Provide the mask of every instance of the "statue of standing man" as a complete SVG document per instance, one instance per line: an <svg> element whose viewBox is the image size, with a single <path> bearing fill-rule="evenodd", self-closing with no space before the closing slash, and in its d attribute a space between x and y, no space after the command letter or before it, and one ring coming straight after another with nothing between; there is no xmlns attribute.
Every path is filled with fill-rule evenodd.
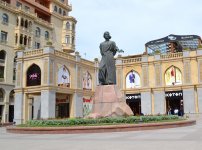
<svg viewBox="0 0 202 150"><path fill-rule="evenodd" d="M110 41L111 37L109 32L105 32L104 35L105 41L100 44L100 52L102 56L102 57L99 68L99 76L98 74L99 80L99 84L102 85L107 85L116 84L116 72L114 56L115 56L117 51L120 52L124 52L121 50L119 50L114 41Z"/></svg>

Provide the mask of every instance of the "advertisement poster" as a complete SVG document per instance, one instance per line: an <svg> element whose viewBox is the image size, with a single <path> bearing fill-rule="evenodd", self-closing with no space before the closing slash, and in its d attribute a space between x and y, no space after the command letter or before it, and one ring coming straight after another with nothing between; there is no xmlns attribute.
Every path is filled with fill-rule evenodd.
<svg viewBox="0 0 202 150"><path fill-rule="evenodd" d="M140 87L140 77L138 73L133 70L131 70L126 77L126 88L136 88Z"/></svg>
<svg viewBox="0 0 202 150"><path fill-rule="evenodd" d="M58 74L58 86L61 86L70 87L70 75L68 69L64 66L63 66L59 69Z"/></svg>
<svg viewBox="0 0 202 150"><path fill-rule="evenodd" d="M83 113L84 117L90 114L92 110L93 103L92 102L92 98L90 97L91 98L84 97L83 100Z"/></svg>
<svg viewBox="0 0 202 150"><path fill-rule="evenodd" d="M83 89L91 90L92 88L92 78L89 72L87 71L83 73Z"/></svg>
<svg viewBox="0 0 202 150"><path fill-rule="evenodd" d="M166 71L165 76L165 81L166 85L177 85L182 84L181 73L179 69L173 66L171 67Z"/></svg>

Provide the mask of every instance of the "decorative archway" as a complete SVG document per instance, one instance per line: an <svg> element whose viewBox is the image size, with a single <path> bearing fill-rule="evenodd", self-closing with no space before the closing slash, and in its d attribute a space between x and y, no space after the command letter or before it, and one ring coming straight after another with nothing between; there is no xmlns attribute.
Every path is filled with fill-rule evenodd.
<svg viewBox="0 0 202 150"><path fill-rule="evenodd" d="M91 74L87 71L83 73L83 89L91 90L92 88L92 78Z"/></svg>
<svg viewBox="0 0 202 150"><path fill-rule="evenodd" d="M182 75L180 69L174 66L172 66L168 68L165 72L165 83L167 86L172 85L178 85L182 84Z"/></svg>
<svg viewBox="0 0 202 150"><path fill-rule="evenodd" d="M35 64L34 64L30 66L27 71L27 86L36 86L41 85L41 70L39 66Z"/></svg>
<svg viewBox="0 0 202 150"><path fill-rule="evenodd" d="M132 88L136 88L140 87L141 83L140 81L140 77L138 73L136 71L132 70L126 75L126 87L127 89Z"/></svg>
<svg viewBox="0 0 202 150"><path fill-rule="evenodd" d="M70 75L69 71L65 65L63 65L63 66L59 68L58 75L58 86L61 86L70 87Z"/></svg>

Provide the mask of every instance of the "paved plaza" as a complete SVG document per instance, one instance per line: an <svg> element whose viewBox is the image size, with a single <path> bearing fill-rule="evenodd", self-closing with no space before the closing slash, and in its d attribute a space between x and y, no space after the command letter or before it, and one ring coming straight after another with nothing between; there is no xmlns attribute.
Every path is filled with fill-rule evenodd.
<svg viewBox="0 0 202 150"><path fill-rule="evenodd" d="M74 150L202 150L202 116L198 117L192 117L197 119L197 124L193 126L177 128L142 131L126 132L103 133L79 134L71 134L67 135L63 134L55 135L38 135L26 134L28 135L6 133L5 128L0 128L0 150L69 150L67 149Z"/></svg>

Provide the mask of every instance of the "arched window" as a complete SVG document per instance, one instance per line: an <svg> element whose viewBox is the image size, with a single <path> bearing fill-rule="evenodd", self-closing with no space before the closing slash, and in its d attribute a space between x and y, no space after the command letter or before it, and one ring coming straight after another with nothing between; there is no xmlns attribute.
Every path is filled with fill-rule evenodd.
<svg viewBox="0 0 202 150"><path fill-rule="evenodd" d="M64 65L61 67L60 68L58 72L58 86L61 86L70 87L70 75L69 71L65 65Z"/></svg>
<svg viewBox="0 0 202 150"><path fill-rule="evenodd" d="M57 12L57 6L54 6L54 11Z"/></svg>
<svg viewBox="0 0 202 150"><path fill-rule="evenodd" d="M59 8L59 14L62 14L62 10L63 9Z"/></svg>
<svg viewBox="0 0 202 150"><path fill-rule="evenodd" d="M24 45L27 45L27 36L24 36Z"/></svg>
<svg viewBox="0 0 202 150"><path fill-rule="evenodd" d="M21 25L23 28L24 24L24 20L25 19L21 18Z"/></svg>
<svg viewBox="0 0 202 150"><path fill-rule="evenodd" d="M66 24L66 29L69 30L70 30L70 23L68 21Z"/></svg>
<svg viewBox="0 0 202 150"><path fill-rule="evenodd" d="M27 71L27 86L34 86L41 85L41 70L39 66L35 64L32 65L32 67L31 65Z"/></svg>
<svg viewBox="0 0 202 150"><path fill-rule="evenodd" d="M87 71L83 73L83 89L91 90L92 88L92 78L89 72Z"/></svg>
<svg viewBox="0 0 202 150"><path fill-rule="evenodd" d="M66 16L66 11L63 11L63 16Z"/></svg>
<svg viewBox="0 0 202 150"><path fill-rule="evenodd" d="M182 84L182 75L180 69L174 66L172 66L168 68L165 73L165 84L168 85L178 85Z"/></svg>
<svg viewBox="0 0 202 150"><path fill-rule="evenodd" d="M14 90L12 90L9 95L9 103L14 103Z"/></svg>
<svg viewBox="0 0 202 150"><path fill-rule="evenodd" d="M40 37L41 33L41 31L39 27L36 27L35 35L36 37Z"/></svg>
<svg viewBox="0 0 202 150"><path fill-rule="evenodd" d="M126 87L127 89L132 88L136 88L140 87L140 77L138 73L136 71L132 70L126 75Z"/></svg>
<svg viewBox="0 0 202 150"><path fill-rule="evenodd" d="M23 44L23 35L21 33L20 38L20 44Z"/></svg>
<svg viewBox="0 0 202 150"><path fill-rule="evenodd" d="M25 20L25 28L28 28L28 20Z"/></svg>
<svg viewBox="0 0 202 150"><path fill-rule="evenodd" d="M3 89L0 88L0 102L3 102L4 100L4 93L5 93Z"/></svg>
<svg viewBox="0 0 202 150"><path fill-rule="evenodd" d="M45 39L48 40L49 38L49 32L47 31L45 31Z"/></svg>
<svg viewBox="0 0 202 150"><path fill-rule="evenodd" d="M32 27L32 23L33 22L29 21L29 26L30 30Z"/></svg>
<svg viewBox="0 0 202 150"><path fill-rule="evenodd" d="M8 15L4 13L2 16L2 19L3 23L8 24L9 20L9 19Z"/></svg>

